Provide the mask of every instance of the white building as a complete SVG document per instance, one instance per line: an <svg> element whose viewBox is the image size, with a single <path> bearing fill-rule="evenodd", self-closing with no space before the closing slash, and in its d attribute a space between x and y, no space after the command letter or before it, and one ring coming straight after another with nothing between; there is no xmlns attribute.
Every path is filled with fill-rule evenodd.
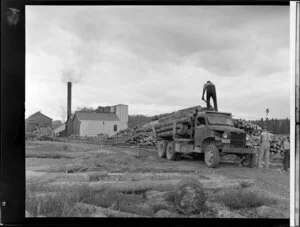
<svg viewBox="0 0 300 227"><path fill-rule="evenodd" d="M128 106L122 104L118 105L109 107L100 107L94 112L82 112L80 111L76 112L72 120L72 134L80 136L96 136L100 134L111 136L115 134L120 131L128 128Z"/></svg>

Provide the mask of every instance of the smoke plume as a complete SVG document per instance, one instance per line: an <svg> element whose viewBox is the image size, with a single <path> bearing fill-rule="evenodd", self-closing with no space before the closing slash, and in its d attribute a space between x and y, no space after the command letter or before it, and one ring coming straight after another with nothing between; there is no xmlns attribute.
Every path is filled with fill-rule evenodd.
<svg viewBox="0 0 300 227"><path fill-rule="evenodd" d="M62 81L63 83L72 82L74 84L75 84L79 83L82 77L82 73L72 68L65 68L62 72Z"/></svg>

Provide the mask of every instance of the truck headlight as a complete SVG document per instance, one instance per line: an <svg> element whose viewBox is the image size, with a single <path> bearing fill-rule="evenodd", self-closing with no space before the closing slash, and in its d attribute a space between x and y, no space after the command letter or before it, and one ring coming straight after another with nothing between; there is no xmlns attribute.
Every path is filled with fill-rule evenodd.
<svg viewBox="0 0 300 227"><path fill-rule="evenodd" d="M222 136L223 139L227 139L228 137L228 135L225 131Z"/></svg>

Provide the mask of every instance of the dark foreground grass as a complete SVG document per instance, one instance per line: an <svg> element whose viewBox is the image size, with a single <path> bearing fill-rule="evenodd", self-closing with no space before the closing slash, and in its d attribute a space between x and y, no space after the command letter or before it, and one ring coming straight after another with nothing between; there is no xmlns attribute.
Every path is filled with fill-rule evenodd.
<svg viewBox="0 0 300 227"><path fill-rule="evenodd" d="M45 158L56 159L65 158L72 159L75 157L72 157L72 156L57 152L46 152L30 151L26 151L26 158Z"/></svg>
<svg viewBox="0 0 300 227"><path fill-rule="evenodd" d="M277 203L278 202L274 199L260 192L256 191L252 189L240 188L231 188L233 189L228 189L216 196L216 201L224 203L226 206L232 209L253 208L258 207L264 205L273 205Z"/></svg>
<svg viewBox="0 0 300 227"><path fill-rule="evenodd" d="M27 185L26 190L26 210L33 216L37 216L41 215L49 217L69 217L74 215L72 212L76 203L85 203L95 205L100 207L113 209L119 211L149 216L155 215L151 207L140 206L145 202L143 195L135 194L126 194L115 191L102 191L96 192L91 190L88 186L66 187L62 189L60 188L50 188L46 185L42 185L38 183L32 183ZM42 193L45 195L41 197Z"/></svg>

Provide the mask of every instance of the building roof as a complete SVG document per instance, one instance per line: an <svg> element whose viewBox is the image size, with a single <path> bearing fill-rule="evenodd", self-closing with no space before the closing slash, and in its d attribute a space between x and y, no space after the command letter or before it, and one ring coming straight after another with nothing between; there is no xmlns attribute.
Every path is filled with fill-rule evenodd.
<svg viewBox="0 0 300 227"><path fill-rule="evenodd" d="M75 116L73 117L77 116L78 120L83 121L81 120L96 121L121 121L115 113L106 113L88 112L75 112Z"/></svg>
<svg viewBox="0 0 300 227"><path fill-rule="evenodd" d="M26 120L31 120L29 119L37 115L41 115L51 120L53 119L41 113L41 111L39 111L29 116Z"/></svg>

